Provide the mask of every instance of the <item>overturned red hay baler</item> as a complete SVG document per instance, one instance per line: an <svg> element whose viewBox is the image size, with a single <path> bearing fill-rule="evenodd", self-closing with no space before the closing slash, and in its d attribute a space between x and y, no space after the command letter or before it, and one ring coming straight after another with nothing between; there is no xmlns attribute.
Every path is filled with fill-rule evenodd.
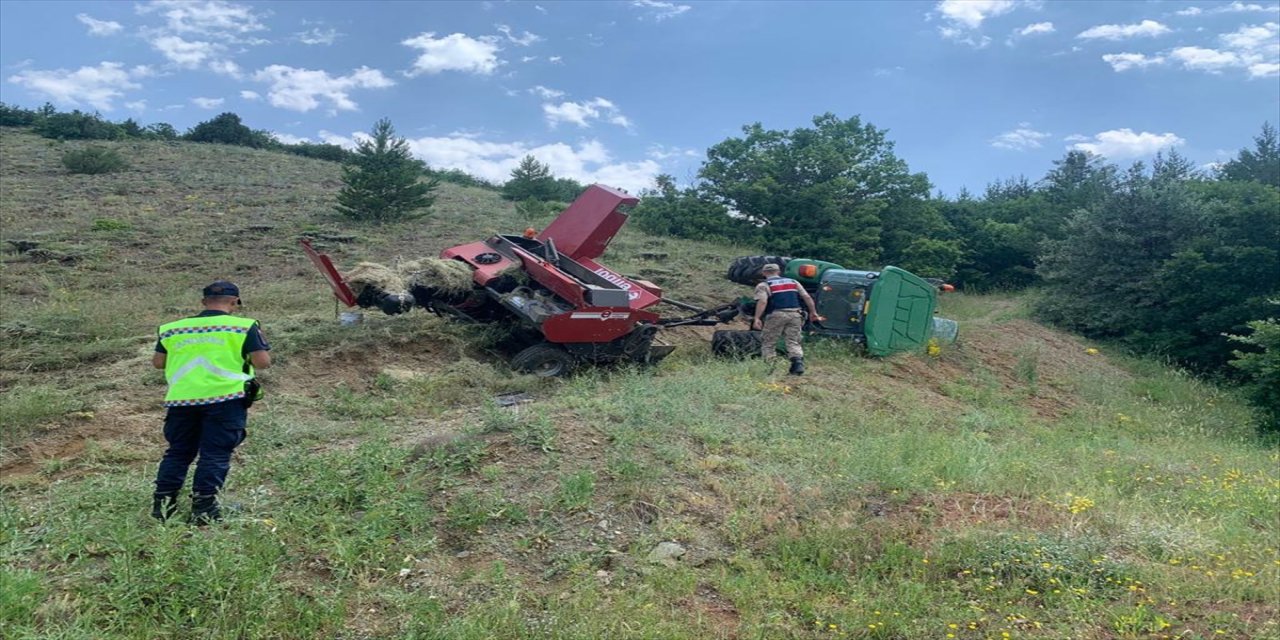
<svg viewBox="0 0 1280 640"><path fill-rule="evenodd" d="M452 247L440 252L440 258L463 263L471 270L472 287L468 290L451 290L420 283L403 292L388 291L368 284L355 292L325 254L318 253L304 238L302 247L332 286L337 299L349 307L378 308L393 315L417 307L478 322L510 322L519 349L510 362L515 369L543 376L564 376L579 363L656 362L675 349L656 338L659 328L683 325L712 325L731 320L738 314L736 303L705 310L664 298L662 288L648 281L626 277L596 262L628 217L624 210L639 203L636 197L602 185L591 185L540 234L496 235L482 241ZM664 302L695 313L681 318L662 318L652 308Z"/></svg>

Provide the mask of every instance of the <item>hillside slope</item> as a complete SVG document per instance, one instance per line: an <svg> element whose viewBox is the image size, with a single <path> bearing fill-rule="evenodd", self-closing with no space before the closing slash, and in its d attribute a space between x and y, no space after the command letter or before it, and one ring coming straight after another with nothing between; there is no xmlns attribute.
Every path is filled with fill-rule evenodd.
<svg viewBox="0 0 1280 640"><path fill-rule="evenodd" d="M1017 296L949 296L943 312L963 322L962 341L937 357L858 358L839 342L810 342L810 375L790 379L755 363L710 358L704 330L676 331L681 348L654 370L591 370L566 381L512 375L484 332L415 313L339 327L325 284L295 249L299 236L313 236L341 264L422 256L494 231L541 227L490 192L445 185L431 218L401 225L353 226L330 213L339 173L333 164L237 148L179 143L122 143L134 169L108 176L67 176L58 160L63 145L0 128L0 240L38 241L37 252L6 252L0 267L0 623L13 638L279 637L284 638L987 638L1276 637L1280 578L1280 454L1253 441L1245 409L1229 394L1149 362L1086 352L1087 343L1031 322ZM249 439L238 453L225 495L240 511L219 527L156 526L144 513L161 441L163 380L148 365L154 326L194 308L197 288L217 276L240 283L250 316L262 319L279 365L265 375L270 400L253 409ZM652 237L628 227L609 248L608 265L658 281L676 298L707 305L744 292L719 276L728 259L755 251ZM495 397L523 392L531 401L501 409ZM652 554L664 543L678 544L677 556L662 562Z"/></svg>

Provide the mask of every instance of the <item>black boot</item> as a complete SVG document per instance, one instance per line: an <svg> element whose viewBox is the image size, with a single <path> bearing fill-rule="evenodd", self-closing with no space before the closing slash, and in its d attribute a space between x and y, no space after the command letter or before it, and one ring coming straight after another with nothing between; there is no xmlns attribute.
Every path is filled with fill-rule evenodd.
<svg viewBox="0 0 1280 640"><path fill-rule="evenodd" d="M193 494L192 499L192 510L191 523L201 526L221 521L221 512L216 495L209 495Z"/></svg>
<svg viewBox="0 0 1280 640"><path fill-rule="evenodd" d="M803 359L802 357L795 357L790 359L791 365L788 373L791 375L803 375L805 369Z"/></svg>
<svg viewBox="0 0 1280 640"><path fill-rule="evenodd" d="M174 516L178 508L177 501L177 492L170 493L157 493L153 494L153 505L151 514L153 518L163 522Z"/></svg>

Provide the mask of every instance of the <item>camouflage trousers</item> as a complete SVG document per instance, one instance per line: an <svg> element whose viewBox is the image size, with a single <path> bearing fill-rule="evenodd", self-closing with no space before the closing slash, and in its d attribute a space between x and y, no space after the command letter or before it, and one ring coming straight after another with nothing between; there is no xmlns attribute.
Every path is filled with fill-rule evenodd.
<svg viewBox="0 0 1280 640"><path fill-rule="evenodd" d="M803 316L799 309L792 310L787 309L773 312L763 319L762 334L762 357L767 361L776 356L776 345L779 337L784 338L788 358L800 358L804 356L801 344L801 331L803 324Z"/></svg>

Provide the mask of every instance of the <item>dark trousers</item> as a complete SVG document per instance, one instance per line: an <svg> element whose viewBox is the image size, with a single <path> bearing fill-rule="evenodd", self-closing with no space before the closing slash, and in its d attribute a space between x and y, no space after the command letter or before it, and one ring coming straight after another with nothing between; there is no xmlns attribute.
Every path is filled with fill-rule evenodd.
<svg viewBox="0 0 1280 640"><path fill-rule="evenodd" d="M240 398L215 404L169 408L164 422L164 434L169 446L159 466L156 479L156 494L176 494L182 489L190 463L198 457L192 489L194 494L215 495L222 486L229 470L232 452L246 438L247 409Z"/></svg>

